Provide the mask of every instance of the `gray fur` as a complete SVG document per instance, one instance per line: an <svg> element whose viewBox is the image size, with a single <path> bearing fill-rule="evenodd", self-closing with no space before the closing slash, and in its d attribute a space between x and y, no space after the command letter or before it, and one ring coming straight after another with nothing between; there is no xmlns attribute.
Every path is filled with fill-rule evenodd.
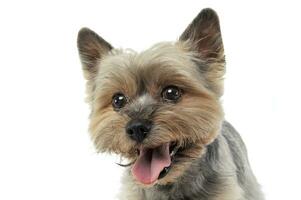
<svg viewBox="0 0 301 200"><path fill-rule="evenodd" d="M147 119L151 116L158 106L157 103L149 94L145 93L144 94L140 96L132 102L128 108L123 111L123 113L124 113L130 117L132 119Z"/></svg>
<svg viewBox="0 0 301 200"><path fill-rule="evenodd" d="M215 141L206 147L206 153L199 159L195 161L192 165L176 183L162 186L156 185L150 188L140 188L139 186L135 187L135 183L133 181L131 191L127 191L127 193L136 193L135 199L144 200L264 200L262 193L248 162L247 153L245 146L241 138L231 124L225 121L223 124L221 132ZM120 199L131 199L124 196ZM125 176L130 176L128 172Z"/></svg>

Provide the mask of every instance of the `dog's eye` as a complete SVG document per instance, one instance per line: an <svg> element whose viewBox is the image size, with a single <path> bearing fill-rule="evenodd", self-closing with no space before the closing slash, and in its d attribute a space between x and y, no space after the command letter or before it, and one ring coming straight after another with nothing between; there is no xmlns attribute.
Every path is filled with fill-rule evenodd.
<svg viewBox="0 0 301 200"><path fill-rule="evenodd" d="M124 106L126 103L126 99L125 95L122 94L122 93L118 93L114 95L112 99L112 103L113 107L119 109L123 107L124 107Z"/></svg>
<svg viewBox="0 0 301 200"><path fill-rule="evenodd" d="M167 86L162 92L162 97L164 100L171 101L177 101L181 96L181 91L178 87L174 86Z"/></svg>

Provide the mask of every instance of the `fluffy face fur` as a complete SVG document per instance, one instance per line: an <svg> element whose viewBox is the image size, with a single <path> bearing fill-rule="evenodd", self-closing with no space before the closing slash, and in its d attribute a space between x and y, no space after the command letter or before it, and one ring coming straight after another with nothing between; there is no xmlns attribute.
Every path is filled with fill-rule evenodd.
<svg viewBox="0 0 301 200"><path fill-rule="evenodd" d="M171 169L164 178L160 179L155 183L162 184L174 182L181 176L194 159L198 158L202 155L204 146L212 142L220 131L223 113L219 100L223 90L224 60L223 48L218 18L214 11L207 9L200 13L182 34L179 40L173 43L160 43L140 53L128 50L115 49L103 39L87 28L80 30L78 38L78 46L87 83L88 99L92 110L91 114L90 133L97 149L102 152L111 152L119 154L133 162L137 159L137 150L141 145L145 148L154 148L166 143L176 144L179 149L173 160ZM139 143L131 139L126 133L126 125L131 119L149 119L153 124L150 132L143 142ZM176 102L167 102L162 99L162 91L168 86L175 86L181 89L181 98ZM112 98L117 92L125 95L127 102L123 108L116 110L112 105Z"/></svg>

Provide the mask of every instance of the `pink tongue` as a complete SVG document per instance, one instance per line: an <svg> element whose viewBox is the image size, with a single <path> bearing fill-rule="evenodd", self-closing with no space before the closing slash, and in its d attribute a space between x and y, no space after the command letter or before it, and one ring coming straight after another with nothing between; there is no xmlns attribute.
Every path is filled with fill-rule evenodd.
<svg viewBox="0 0 301 200"><path fill-rule="evenodd" d="M169 144L167 143L163 145L154 149L150 149L142 148L140 150L140 154L134 165L132 169L132 173L137 181L141 182L143 184L151 184L157 180L161 171L166 167L170 166L171 162L170 156L169 153Z"/></svg>

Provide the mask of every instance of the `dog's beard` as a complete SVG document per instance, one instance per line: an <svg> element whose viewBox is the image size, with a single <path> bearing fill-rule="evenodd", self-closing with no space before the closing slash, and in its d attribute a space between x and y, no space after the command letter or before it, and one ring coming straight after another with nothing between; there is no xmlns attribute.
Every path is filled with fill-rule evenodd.
<svg viewBox="0 0 301 200"><path fill-rule="evenodd" d="M204 151L203 145L202 141L198 141L193 143L190 141L183 142L177 141L172 142L167 142L160 145L155 146L151 145L141 145L132 147L136 149L136 154L129 157L125 154L121 156L118 165L125 167L129 169L134 179L139 185L144 186L151 186L156 184L163 185L174 182L179 177L183 175L183 174L196 159L200 158ZM182 142L182 146L180 145Z"/></svg>

